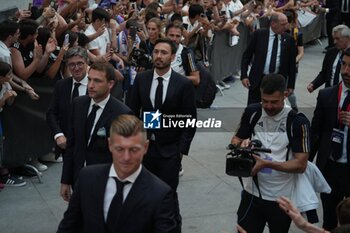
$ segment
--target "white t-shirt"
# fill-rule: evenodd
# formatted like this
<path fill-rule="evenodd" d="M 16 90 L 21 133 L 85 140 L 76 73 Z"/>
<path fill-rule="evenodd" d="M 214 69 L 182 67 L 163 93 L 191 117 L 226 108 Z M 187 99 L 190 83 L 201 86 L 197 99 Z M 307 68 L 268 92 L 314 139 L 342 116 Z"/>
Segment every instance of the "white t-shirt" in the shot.
<path fill-rule="evenodd" d="M 100 55 L 102 55 L 106 54 L 107 47 L 107 43 L 111 43 L 109 36 L 108 29 L 106 28 L 104 33 L 100 36 L 95 39 L 88 44 L 88 49 L 90 50 L 99 49 L 100 53 Z M 85 33 L 88 36 L 93 34 L 97 32 L 96 31 L 92 25 L 91 23 L 86 30 Z"/>
<path fill-rule="evenodd" d="M 171 67 L 175 72 L 179 73 L 184 76 L 186 76 L 185 71 L 183 67 L 182 61 L 182 57 L 181 54 L 183 49 L 183 45 L 181 44 L 180 43 L 176 52 L 175 58 L 171 63 Z"/>
<path fill-rule="evenodd" d="M 286 161 L 286 156 L 289 142 L 286 128 L 286 124 L 289 111 L 291 111 L 290 106 L 286 105 L 280 113 L 272 117 L 268 116 L 262 108 L 262 115 L 256 124 L 254 130 L 255 134 L 251 139 L 256 139 L 261 141 L 263 146 L 262 147 L 271 149 L 272 153 L 259 153 L 262 158 L 273 161 L 282 162 Z M 265 200 L 274 201 L 281 196 L 290 197 L 294 184 L 293 182 L 294 178 L 294 174 L 265 168 L 258 172 L 258 182 L 262 197 Z M 248 177 L 246 182 L 245 188 L 248 192 L 258 197 L 259 197 L 259 192 L 251 177 Z M 290 149 L 289 154 L 289 160 L 292 159 L 292 153 Z M 252 184 L 254 184 L 254 189 L 252 185 Z"/>
<path fill-rule="evenodd" d="M 8 47 L 1 41 L 0 42 L 0 61 L 2 61 L 11 65 L 12 67 L 11 53 Z"/>

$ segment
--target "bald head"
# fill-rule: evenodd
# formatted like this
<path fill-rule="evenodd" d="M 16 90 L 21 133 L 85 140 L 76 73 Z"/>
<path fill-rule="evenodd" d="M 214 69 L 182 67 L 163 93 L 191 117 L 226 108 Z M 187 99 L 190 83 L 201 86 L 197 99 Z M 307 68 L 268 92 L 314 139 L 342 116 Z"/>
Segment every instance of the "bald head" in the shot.
<path fill-rule="evenodd" d="M 272 15 L 270 19 L 271 23 L 271 28 L 274 33 L 279 34 L 283 34 L 287 28 L 288 26 L 288 21 L 287 16 L 282 13 L 278 12 L 277 12 L 273 14 Z"/>

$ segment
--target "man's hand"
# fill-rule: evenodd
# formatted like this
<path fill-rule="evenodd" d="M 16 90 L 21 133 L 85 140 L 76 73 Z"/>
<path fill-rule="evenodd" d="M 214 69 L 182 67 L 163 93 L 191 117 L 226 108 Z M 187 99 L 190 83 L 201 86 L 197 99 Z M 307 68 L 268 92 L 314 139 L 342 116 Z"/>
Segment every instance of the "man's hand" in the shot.
<path fill-rule="evenodd" d="M 256 175 L 262 168 L 266 167 L 265 165 L 266 161 L 261 158 L 259 158 L 261 157 L 254 154 L 253 155 L 254 159 L 255 157 L 256 162 L 252 170 L 252 176 Z"/>
<path fill-rule="evenodd" d="M 14 90 L 7 90 L 4 94 L 3 96 L 5 100 L 9 99 L 10 98 L 14 98 L 18 95 L 17 94 Z"/>
<path fill-rule="evenodd" d="M 237 223 L 236 228 L 238 233 L 248 233 L 238 224 Z"/>
<path fill-rule="evenodd" d="M 343 124 L 349 127 L 350 127 L 350 112 L 345 111 L 341 111 L 339 115 L 340 121 Z"/>
<path fill-rule="evenodd" d="M 61 184 L 60 194 L 63 199 L 68 202 L 69 202 L 71 195 L 71 186 L 67 184 Z"/>
<path fill-rule="evenodd" d="M 43 55 L 43 51 L 42 46 L 37 43 L 37 41 L 35 41 L 34 46 L 35 44 L 34 48 L 33 52 L 34 52 L 33 60 L 38 60 L 40 61 Z"/>
<path fill-rule="evenodd" d="M 291 95 L 294 91 L 295 90 L 291 88 L 287 88 L 287 93 L 288 91 L 287 96 Z"/>
<path fill-rule="evenodd" d="M 104 23 L 100 28 L 99 27 L 97 31 L 96 31 L 98 36 L 100 36 L 104 33 L 106 28 Z"/>
<path fill-rule="evenodd" d="M 33 100 L 37 100 L 41 97 L 33 90 L 35 89 L 26 89 L 26 91 L 29 97 Z"/>
<path fill-rule="evenodd" d="M 311 82 L 309 85 L 308 83 L 307 90 L 310 92 L 308 93 L 312 93 L 314 90 L 314 86 Z"/>
<path fill-rule="evenodd" d="M 55 40 L 56 39 L 50 38 L 49 39 L 47 43 L 45 48 L 45 52 L 48 54 L 50 54 L 56 50 L 56 46 L 57 44 Z"/>
<path fill-rule="evenodd" d="M 63 135 L 61 136 L 60 136 L 56 138 L 56 142 L 57 146 L 61 148 L 62 149 L 66 149 L 67 140 L 65 136 Z"/>
<path fill-rule="evenodd" d="M 247 88 L 248 90 L 250 86 L 250 82 L 248 78 L 243 79 L 241 81 L 243 86 Z"/>

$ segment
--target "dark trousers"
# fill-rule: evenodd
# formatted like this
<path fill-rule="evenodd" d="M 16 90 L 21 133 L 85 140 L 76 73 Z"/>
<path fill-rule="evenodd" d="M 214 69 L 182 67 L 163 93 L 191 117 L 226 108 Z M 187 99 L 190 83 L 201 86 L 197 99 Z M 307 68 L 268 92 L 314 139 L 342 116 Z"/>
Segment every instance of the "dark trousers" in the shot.
<path fill-rule="evenodd" d="M 331 160 L 329 160 L 322 172 L 326 180 L 330 186 L 332 190 L 330 194 L 321 193 L 321 197 L 323 208 L 323 228 L 329 231 L 337 227 L 336 205 L 346 197 L 350 197 L 350 168 L 348 164 L 337 163 Z"/>
<path fill-rule="evenodd" d="M 247 106 L 254 103 L 260 103 L 261 101 L 261 96 L 260 85 L 254 89 L 249 89 L 248 96 L 248 101 Z"/>
<path fill-rule="evenodd" d="M 143 159 L 143 165 L 150 171 L 170 186 L 173 190 L 175 203 L 174 202 L 176 212 L 176 216 L 179 227 L 177 232 L 181 232 L 181 226 L 182 222 L 180 213 L 179 206 L 178 196 L 176 191 L 179 183 L 179 172 L 181 164 L 180 153 L 176 155 L 165 158 L 161 155 L 154 141 L 150 141 L 149 147 L 147 152 Z"/>
<path fill-rule="evenodd" d="M 342 23 L 349 27 L 350 27 L 350 13 L 341 13 L 341 19 Z"/>
<path fill-rule="evenodd" d="M 290 227 L 291 221 L 290 217 L 279 207 L 277 202 L 264 200 L 260 198 L 254 196 L 243 190 L 242 194 L 242 198 L 237 212 L 238 218 L 238 223 L 249 233 L 263 233 L 266 223 L 268 223 L 269 231 L 271 233 L 287 233 Z"/>

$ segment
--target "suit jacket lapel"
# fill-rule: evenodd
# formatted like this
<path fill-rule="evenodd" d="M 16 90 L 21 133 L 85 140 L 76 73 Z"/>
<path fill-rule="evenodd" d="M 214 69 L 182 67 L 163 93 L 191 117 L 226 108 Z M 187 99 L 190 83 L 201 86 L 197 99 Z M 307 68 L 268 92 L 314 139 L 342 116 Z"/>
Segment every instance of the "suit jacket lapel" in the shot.
<path fill-rule="evenodd" d="M 97 216 L 99 216 L 100 219 L 101 217 L 100 221 L 95 221 L 98 222 L 105 223 L 104 214 L 104 197 L 107 183 L 109 175 L 110 165 L 111 164 L 109 164 L 105 166 L 105 168 L 102 173 L 99 173 L 96 178 L 97 182 L 95 183 L 97 192 L 97 199 L 96 197 L 98 211 Z"/>
<path fill-rule="evenodd" d="M 141 78 L 144 78 L 144 87 L 140 87 L 142 91 L 143 89 L 144 91 L 142 96 L 147 100 L 146 107 L 147 105 L 154 109 L 154 107 L 150 98 L 151 86 L 152 86 L 153 76 L 153 69 L 152 72 L 150 70 L 149 75 L 144 75 L 146 76 Z"/>
<path fill-rule="evenodd" d="M 104 108 L 102 113 L 100 117 L 96 123 L 93 133 L 92 133 L 90 142 L 97 136 L 97 132 L 101 127 L 110 117 L 110 116 L 113 112 L 113 108 L 111 108 L 112 96 L 110 96 L 110 98 Z M 106 129 L 105 129 L 106 131 L 110 129 Z"/>
<path fill-rule="evenodd" d="M 263 35 L 263 39 L 261 49 L 262 50 L 261 53 L 264 54 L 265 58 L 264 56 L 264 61 L 262 62 L 268 62 L 270 61 L 266 61 L 267 57 L 267 54 L 269 42 L 269 36 L 270 30 L 271 29 L 262 31 Z M 264 67 L 265 65 L 265 63 L 261 65 Z"/>

